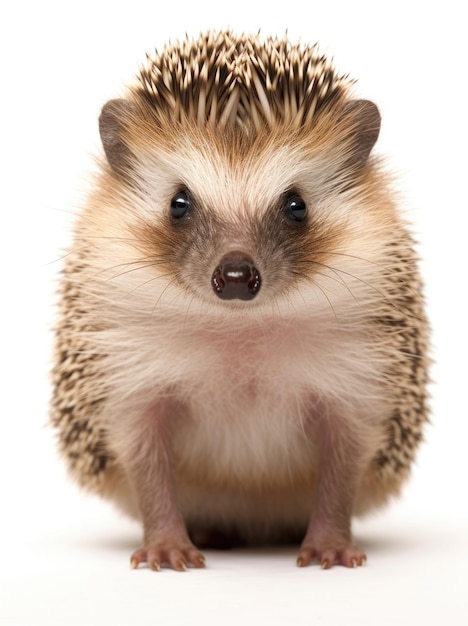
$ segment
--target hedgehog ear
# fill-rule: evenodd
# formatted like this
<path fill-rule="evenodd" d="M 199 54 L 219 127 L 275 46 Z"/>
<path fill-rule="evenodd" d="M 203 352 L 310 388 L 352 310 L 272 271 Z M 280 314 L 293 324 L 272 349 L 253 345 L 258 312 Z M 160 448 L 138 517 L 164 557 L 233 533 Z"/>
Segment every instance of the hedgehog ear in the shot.
<path fill-rule="evenodd" d="M 381 117 L 377 106 L 372 102 L 368 100 L 354 100 L 345 104 L 342 113 L 342 118 L 345 118 L 352 125 L 354 138 L 351 145 L 350 156 L 348 163 L 353 167 L 358 169 L 365 165 L 371 151 L 377 140 L 380 131 Z"/>
<path fill-rule="evenodd" d="M 103 107 L 99 119 L 99 130 L 103 146 L 108 162 L 111 167 L 117 174 L 121 175 L 125 173 L 130 169 L 132 160 L 132 152 L 126 144 L 123 138 L 123 132 L 126 126 L 126 118 L 135 113 L 133 104 L 126 100 L 122 99 L 109 100 Z"/>

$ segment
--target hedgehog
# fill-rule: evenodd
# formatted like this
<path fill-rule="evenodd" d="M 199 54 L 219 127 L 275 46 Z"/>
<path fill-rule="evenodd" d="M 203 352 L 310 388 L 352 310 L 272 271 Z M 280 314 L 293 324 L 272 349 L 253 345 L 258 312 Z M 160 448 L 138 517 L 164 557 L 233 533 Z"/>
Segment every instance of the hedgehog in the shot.
<path fill-rule="evenodd" d="M 71 475 L 81 486 L 110 500 L 143 524 L 143 541 L 130 560 L 132 567 L 185 569 L 205 567 L 204 548 L 297 542 L 299 567 L 317 563 L 325 570 L 337 563 L 350 568 L 365 565 L 367 556 L 352 540 L 352 519 L 383 505 L 399 493 L 409 475 L 427 418 L 428 328 L 414 239 L 398 204 L 392 176 L 373 151 L 380 129 L 380 112 L 373 102 L 353 96 L 355 82 L 337 71 L 318 48 L 280 38 L 211 32 L 167 46 L 150 57 L 122 98 L 105 103 L 98 122 L 103 151 L 100 166 L 75 225 L 73 241 L 63 264 L 57 325 L 51 421 Z"/>

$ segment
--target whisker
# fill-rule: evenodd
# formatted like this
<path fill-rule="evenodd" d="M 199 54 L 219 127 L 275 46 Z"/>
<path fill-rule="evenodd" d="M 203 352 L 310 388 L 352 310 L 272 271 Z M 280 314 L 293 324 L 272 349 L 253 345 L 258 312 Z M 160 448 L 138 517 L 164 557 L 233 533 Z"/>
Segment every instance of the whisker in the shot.
<path fill-rule="evenodd" d="M 317 284 L 318 287 L 320 283 L 316 283 L 311 276 L 304 272 L 296 271 L 291 272 L 297 276 L 298 276 L 302 279 L 308 280 L 314 284 Z M 314 275 L 316 276 L 320 276 L 326 279 L 336 282 L 341 285 L 342 284 L 342 279 L 336 278 L 315 270 Z M 320 285 L 322 289 L 327 290 L 331 294 L 335 294 L 331 288 L 324 285 Z"/>
<path fill-rule="evenodd" d="M 278 301 L 275 298 L 275 303 L 278 315 L 279 320 L 282 320 L 281 310 L 280 309 Z"/>
<path fill-rule="evenodd" d="M 43 207 L 46 211 L 50 211 L 62 213 L 69 215 L 72 215 L 73 217 L 77 217 L 81 214 L 79 210 L 73 209 L 67 209 L 60 207 L 49 206 L 51 205 Z"/>
<path fill-rule="evenodd" d="M 177 276 L 173 276 L 172 280 L 169 281 L 163 290 L 160 294 L 154 305 L 152 310 L 151 315 L 154 315 L 157 307 L 161 300 L 164 295 L 170 286 L 177 280 Z"/>
<path fill-rule="evenodd" d="M 79 255 L 84 251 L 96 248 L 96 246 L 91 246 L 90 242 L 97 243 L 101 241 L 105 242 L 128 243 L 133 243 L 138 244 L 139 242 L 136 238 L 126 237 L 104 236 L 94 236 L 90 235 L 82 236 L 78 235 L 74 239 L 72 246 L 69 250 L 62 255 L 45 264 L 47 266 L 64 260 L 73 255 Z M 73 244 L 83 242 L 83 246 L 77 246 Z"/>
<path fill-rule="evenodd" d="M 313 265 L 320 265 L 325 268 L 336 273 L 343 274 L 365 285 L 370 289 L 379 295 L 389 304 L 393 307 L 400 311 L 402 310 L 393 302 L 392 302 L 387 294 L 368 281 L 358 276 L 340 268 L 335 268 L 326 264 L 306 259 L 304 262 Z M 349 285 L 344 284 L 349 290 Z"/>
<path fill-rule="evenodd" d="M 196 294 L 192 293 L 188 303 L 187 304 L 186 312 L 185 313 L 183 325 L 185 329 L 188 319 L 190 309 L 193 303 L 195 296 L 195 295 Z"/>
<path fill-rule="evenodd" d="M 336 278 L 331 277 L 321 273 L 318 274 L 327 278 L 327 279 L 331 279 L 336 281 L 343 285 L 347 290 L 357 304 L 359 303 L 349 286 L 344 279 L 340 274 L 340 270 L 332 267 L 321 262 L 316 261 L 306 260 L 307 263 L 320 266 L 331 271 L 335 274 Z"/>
<path fill-rule="evenodd" d="M 304 279 L 304 278 L 310 282 L 321 291 L 324 296 L 328 302 L 329 305 L 338 324 L 338 317 L 331 301 L 322 285 L 321 285 L 317 282 L 310 276 L 306 274 L 302 274 L 298 272 L 293 272 L 298 276 L 299 276 Z"/>
<path fill-rule="evenodd" d="M 172 274 L 168 273 L 166 274 L 165 274 L 154 276 L 143 282 L 139 284 L 129 291 L 127 292 L 125 297 L 129 296 L 141 288 L 156 280 L 162 279 L 166 278 Z"/>
<path fill-rule="evenodd" d="M 112 266 L 102 270 L 98 275 L 106 272 L 120 268 L 125 268 L 124 270 L 113 275 L 106 279 L 106 282 L 113 280 L 117 278 L 138 270 L 146 269 L 152 267 L 156 267 L 160 265 L 164 264 L 164 260 L 155 259 L 151 257 L 145 258 Z M 138 266 L 136 267 L 129 267 L 131 266 Z"/>
<path fill-rule="evenodd" d="M 95 235 L 91 235 L 81 236 L 79 235 L 75 237 L 75 241 L 83 240 L 88 242 L 91 240 L 95 241 L 116 242 L 120 243 L 120 242 L 140 244 L 139 240 L 134 237 L 119 237 L 113 236 Z"/>
<path fill-rule="evenodd" d="M 344 257 L 364 262 L 381 268 L 386 268 L 382 264 L 378 263 L 374 260 L 359 256 L 340 252 L 324 250 L 314 250 L 308 254 L 314 255 L 318 255 L 320 256 L 325 255 L 330 256 L 328 255 L 339 256 Z"/>
<path fill-rule="evenodd" d="M 81 252 L 89 248 L 89 245 L 85 245 L 77 249 L 72 249 L 60 256 L 46 263 L 45 262 L 45 267 L 49 266 L 56 263 L 63 261 L 69 257 L 73 255 Z"/>
<path fill-rule="evenodd" d="M 391 276 L 391 277 L 395 278 L 395 268 L 389 268 L 388 266 L 371 259 L 359 256 L 346 253 L 339 252 L 325 251 L 315 250 L 309 254 L 312 255 L 331 255 L 344 257 L 363 262 L 376 267 L 384 271 L 384 276 L 387 277 Z M 412 270 L 406 273 L 412 276 L 417 273 L 416 267 L 412 269 Z M 402 277 L 399 282 L 405 283 L 406 282 Z"/>
<path fill-rule="evenodd" d="M 321 264 L 325 267 L 332 271 L 334 270 L 339 273 L 343 274 L 363 284 L 376 293 L 389 305 L 395 310 L 405 316 L 408 315 L 416 320 L 424 321 L 423 319 L 417 316 L 411 307 L 411 303 L 407 306 L 403 303 L 398 303 L 391 299 L 391 295 L 382 290 L 363 278 L 339 268 L 334 268 L 325 264 Z M 408 292 L 413 294 L 416 298 L 420 295 L 414 289 L 408 286 Z M 309 261 L 310 264 L 314 264 L 317 262 Z M 357 303 L 356 297 L 351 293 Z"/>
<path fill-rule="evenodd" d="M 289 305 L 293 310 L 297 318 L 299 317 L 298 311 L 297 311 L 293 301 L 288 293 L 287 298 L 287 300 Z M 305 308 L 307 308 L 307 305 L 304 296 L 302 292 L 300 292 L 301 297 L 303 301 Z"/>

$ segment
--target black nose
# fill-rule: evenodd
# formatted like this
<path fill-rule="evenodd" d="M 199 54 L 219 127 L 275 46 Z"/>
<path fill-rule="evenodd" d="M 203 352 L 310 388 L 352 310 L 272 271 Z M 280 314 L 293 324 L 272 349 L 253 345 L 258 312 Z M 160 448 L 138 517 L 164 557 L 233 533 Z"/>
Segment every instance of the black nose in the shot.
<path fill-rule="evenodd" d="M 241 252 L 231 252 L 222 258 L 219 264 L 213 273 L 212 278 L 212 285 L 215 292 L 221 299 L 228 300 L 234 299 L 247 300 L 252 300 L 261 288 L 261 279 L 259 271 L 256 269 L 251 258 Z"/>

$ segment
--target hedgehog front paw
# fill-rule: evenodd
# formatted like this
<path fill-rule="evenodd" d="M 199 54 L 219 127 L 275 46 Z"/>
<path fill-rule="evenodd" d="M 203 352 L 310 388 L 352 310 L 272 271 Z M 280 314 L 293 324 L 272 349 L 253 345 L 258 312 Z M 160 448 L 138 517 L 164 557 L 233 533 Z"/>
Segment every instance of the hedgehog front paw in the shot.
<path fill-rule="evenodd" d="M 297 560 L 298 567 L 306 567 L 313 561 L 318 561 L 322 569 L 328 569 L 337 564 L 352 568 L 365 565 L 367 561 L 366 554 L 359 548 L 353 545 L 351 541 L 342 543 L 338 541 L 334 542 L 329 540 L 315 541 L 306 537 L 301 547 Z"/>
<path fill-rule="evenodd" d="M 161 567 L 165 565 L 177 571 L 181 572 L 186 571 L 189 566 L 197 568 L 201 568 L 205 567 L 205 558 L 190 541 L 182 542 L 168 540 L 151 542 L 147 545 L 133 553 L 131 557 L 131 565 L 132 569 L 137 569 L 141 563 L 145 563 L 154 571 L 160 571 Z"/>

